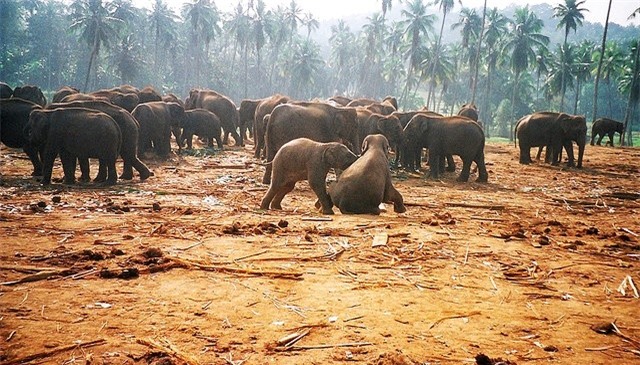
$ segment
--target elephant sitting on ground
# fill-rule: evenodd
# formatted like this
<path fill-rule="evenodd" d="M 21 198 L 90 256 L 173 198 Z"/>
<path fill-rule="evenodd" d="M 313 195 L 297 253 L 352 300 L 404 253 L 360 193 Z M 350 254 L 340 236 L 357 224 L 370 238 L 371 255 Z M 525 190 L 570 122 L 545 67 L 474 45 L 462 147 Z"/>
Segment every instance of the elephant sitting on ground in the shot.
<path fill-rule="evenodd" d="M 41 109 L 41 106 L 33 102 L 17 98 L 0 99 L 0 122 L 1 142 L 11 148 L 22 148 L 29 158 L 33 166 L 32 176 L 42 176 L 42 163 L 39 149 L 31 143 L 25 134 L 24 131 L 29 121 L 29 116 L 32 111 Z"/>
<path fill-rule="evenodd" d="M 624 131 L 624 124 L 615 120 L 607 118 L 599 118 L 593 123 L 591 132 L 592 136 L 590 144 L 593 145 L 596 137 L 599 137 L 597 141 L 597 145 L 601 145 L 601 142 L 605 135 L 608 135 L 609 139 L 609 143 L 613 146 L 614 145 L 613 138 L 616 132 L 622 135 Z"/>
<path fill-rule="evenodd" d="M 463 167 L 457 180 L 463 182 L 468 181 L 470 173 L 471 163 L 475 162 L 478 168 L 478 182 L 487 182 L 488 178 L 484 157 L 485 135 L 479 124 L 465 117 L 458 116 L 444 117 L 429 116 L 421 113 L 415 115 L 405 128 L 406 142 L 409 146 L 423 145 L 427 147 L 429 151 L 430 174 L 432 178 L 438 178 L 439 173 L 443 170 L 445 157 L 449 155 L 459 155 L 463 162 Z"/>
<path fill-rule="evenodd" d="M 30 140 L 35 145 L 43 145 L 43 174 L 42 185 L 49 185 L 51 181 L 52 170 L 55 158 L 59 153 L 64 173 L 64 184 L 71 184 L 75 183 L 75 175 L 76 161 L 91 158 L 98 158 L 107 171 L 106 185 L 114 185 L 117 180 L 117 174 L 115 166 L 121 145 L 122 138 L 120 130 L 117 124 L 111 117 L 104 113 L 84 108 L 60 108 L 51 110 L 34 110 L 31 114 L 27 128 Z M 81 173 L 88 175 L 88 170 Z M 88 166 L 81 166 L 88 169 Z"/>
<path fill-rule="evenodd" d="M 202 138 L 206 138 L 208 147 L 213 148 L 213 140 L 216 140 L 218 148 L 222 151 L 223 147 L 221 132 L 220 119 L 213 113 L 205 109 L 199 108 L 185 111 L 184 119 L 181 124 L 183 128 L 182 135 L 182 139 L 179 145 L 183 145 L 185 140 L 188 149 L 192 149 L 192 140 L 194 134 Z"/>
<path fill-rule="evenodd" d="M 118 125 L 122 134 L 122 143 L 120 151 L 120 155 L 123 160 L 123 171 L 120 178 L 124 180 L 129 180 L 133 179 L 133 167 L 137 170 L 140 176 L 140 180 L 145 180 L 153 174 L 149 169 L 138 157 L 139 129 L 139 123 L 129 112 L 122 108 L 104 101 L 76 101 L 76 102 L 57 104 L 51 104 L 46 108 L 51 109 L 72 107 L 73 108 L 84 108 L 96 110 L 104 113 L 110 116 Z M 107 172 L 102 165 L 98 175 L 94 181 L 100 182 L 105 180 Z M 81 176 L 80 181 L 88 181 L 90 176 Z M 88 163 L 80 160 L 81 168 L 83 163 Z"/>
<path fill-rule="evenodd" d="M 387 153 L 389 149 L 389 143 L 383 135 L 377 134 L 367 136 L 364 140 L 362 147 L 362 155 L 351 166 L 344 170 L 336 182 L 329 187 L 329 194 L 333 203 L 338 207 L 343 214 L 380 214 L 379 204 L 393 202 L 395 212 L 402 213 L 406 211 L 401 194 L 393 187 L 388 162 Z"/>
<path fill-rule="evenodd" d="M 183 107 L 177 103 L 168 103 L 161 101 L 155 101 L 146 103 L 140 104 L 133 110 L 132 114 L 136 119 L 140 126 L 139 141 L 138 145 L 139 151 L 139 157 L 142 157 L 147 148 L 153 148 L 154 152 L 162 158 L 167 158 L 171 151 L 171 138 L 172 130 L 176 138 L 177 144 L 181 137 L 180 127 L 184 117 L 185 111 Z"/>
<path fill-rule="evenodd" d="M 276 107 L 271 114 L 267 124 L 265 137 L 266 145 L 266 162 L 271 162 L 277 152 L 285 143 L 298 138 L 308 138 L 315 141 L 324 143 L 331 142 L 339 142 L 352 145 L 352 151 L 359 154 L 358 135 L 358 128 L 356 120 L 356 112 L 355 108 L 335 107 L 325 103 L 305 102 L 301 102 L 294 104 L 283 104 Z M 263 179 L 263 184 L 269 184 L 271 176 L 271 165 L 267 165 Z"/>
<path fill-rule="evenodd" d="M 270 186 L 261 203 L 261 209 L 282 209 L 281 202 L 284 196 L 294 189 L 296 182 L 306 180 L 318 198 L 324 214 L 333 214 L 333 205 L 326 189 L 326 176 L 331 168 L 343 170 L 349 167 L 358 157 L 344 145 L 336 142 L 324 143 L 316 142 L 306 138 L 298 138 L 283 145 L 276 154 L 272 162 L 272 173 Z"/>
<path fill-rule="evenodd" d="M 244 146 L 243 136 L 237 133 L 236 129 L 239 127 L 239 114 L 236 106 L 230 98 L 211 90 L 202 90 L 192 89 L 185 103 L 185 109 L 189 110 L 197 108 L 207 109 L 217 115 L 221 122 L 221 126 L 224 132 L 224 136 L 223 143 L 228 144 L 228 139 L 230 134 L 234 138 L 236 146 Z"/>
<path fill-rule="evenodd" d="M 515 130 L 516 139 L 520 139 L 520 164 L 531 164 L 530 148 L 543 146 L 547 147 L 548 153 L 552 153 L 551 161 L 552 165 L 557 165 L 560 161 L 560 156 L 563 146 L 568 154 L 567 166 L 573 167 L 575 163 L 572 142 L 575 140 L 579 148 L 577 167 L 581 169 L 586 142 L 586 134 L 587 130 L 585 117 L 553 112 L 537 112 L 520 119 L 516 125 Z"/>

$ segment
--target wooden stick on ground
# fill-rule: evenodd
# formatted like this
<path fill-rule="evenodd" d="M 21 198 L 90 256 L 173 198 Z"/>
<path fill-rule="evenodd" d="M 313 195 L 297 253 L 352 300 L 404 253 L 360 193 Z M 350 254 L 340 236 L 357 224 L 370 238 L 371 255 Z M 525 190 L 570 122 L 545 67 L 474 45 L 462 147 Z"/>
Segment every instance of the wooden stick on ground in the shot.
<path fill-rule="evenodd" d="M 21 364 L 32 361 L 49 357 L 67 351 L 77 349 L 103 345 L 107 343 L 105 339 L 100 339 L 92 341 L 77 343 L 75 344 L 59 347 L 51 350 L 27 356 L 22 358 L 11 360 L 2 364 L 6 365 L 14 365 Z"/>
<path fill-rule="evenodd" d="M 200 363 L 189 355 L 184 353 L 178 349 L 172 344 L 168 340 L 164 340 L 165 345 L 159 343 L 152 340 L 136 339 L 136 343 L 143 345 L 159 350 L 167 354 L 184 362 L 189 365 L 200 365 Z"/>
<path fill-rule="evenodd" d="M 356 347 L 371 346 L 374 344 L 370 342 L 356 342 L 354 343 L 344 343 L 334 344 L 314 345 L 302 346 L 280 347 L 276 348 L 276 351 L 297 350 L 302 350 L 325 349 L 329 348 L 350 347 Z"/>
<path fill-rule="evenodd" d="M 457 315 L 444 317 L 439 319 L 432 324 L 428 329 L 430 330 L 442 322 L 446 320 L 451 319 L 463 318 L 481 314 L 481 312 L 477 311 L 473 311 L 472 313 L 466 314 Z"/>
<path fill-rule="evenodd" d="M 207 271 L 217 271 L 231 273 L 252 275 L 261 276 L 265 276 L 273 278 L 280 278 L 298 280 L 302 280 L 303 273 L 299 272 L 283 271 L 243 269 L 243 268 L 225 266 L 209 265 L 199 263 L 175 257 L 172 257 L 171 260 L 187 268 L 192 267 Z"/>

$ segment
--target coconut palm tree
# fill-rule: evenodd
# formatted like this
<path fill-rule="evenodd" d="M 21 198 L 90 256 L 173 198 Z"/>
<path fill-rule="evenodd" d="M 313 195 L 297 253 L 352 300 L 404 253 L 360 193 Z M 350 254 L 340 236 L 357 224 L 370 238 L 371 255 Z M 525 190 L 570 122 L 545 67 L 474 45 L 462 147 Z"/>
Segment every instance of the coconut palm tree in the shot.
<path fill-rule="evenodd" d="M 584 19 L 583 11 L 584 12 L 589 10 L 587 9 L 579 7 L 584 4 L 586 0 L 565 0 L 565 4 L 558 4 L 554 9 L 554 17 L 560 19 L 556 29 L 560 29 L 564 28 L 565 31 L 564 36 L 564 43 L 563 43 L 565 50 L 567 47 L 567 40 L 570 30 L 573 29 L 576 33 L 577 26 L 581 26 Z M 566 86 L 565 81 L 566 73 L 562 73 L 561 86 L 561 99 L 560 110 L 564 110 L 564 102 L 566 90 Z"/>
<path fill-rule="evenodd" d="M 543 74 L 547 75 L 549 72 L 549 66 L 552 60 L 551 59 L 552 56 L 546 47 L 541 48 L 537 49 L 536 56 L 535 64 L 536 82 L 536 99 L 540 98 L 539 97 L 540 83 L 540 79 Z"/>
<path fill-rule="evenodd" d="M 609 94 L 612 94 L 612 80 L 616 81 L 622 73 L 625 62 L 625 54 L 616 41 L 610 41 L 606 44 L 601 71 L 601 76 L 605 82 Z M 608 98 L 608 115 L 612 115 L 612 98 Z M 596 60 L 601 55 L 596 54 Z"/>
<path fill-rule="evenodd" d="M 460 28 L 462 37 L 461 45 L 463 51 L 460 55 L 464 57 L 469 67 L 469 81 L 468 85 L 471 89 L 473 73 L 471 72 L 474 61 L 475 53 L 472 52 L 470 46 L 473 42 L 473 40 L 477 38 L 481 30 L 481 19 L 478 15 L 475 9 L 463 8 L 460 13 L 458 21 L 452 25 L 452 29 L 456 29 Z"/>
<path fill-rule="evenodd" d="M 605 22 L 604 29 L 600 51 L 600 58 L 598 62 L 598 66 L 596 72 L 596 76 L 594 84 L 594 95 L 593 110 L 592 121 L 594 121 L 597 117 L 598 90 L 601 72 L 604 56 L 606 45 L 606 40 L 608 31 L 610 14 L 612 2 L 614 0 L 609 0 L 608 8 Z"/>
<path fill-rule="evenodd" d="M 559 44 L 557 50 L 553 55 L 551 66 L 546 82 L 552 95 L 564 94 L 566 87 L 573 88 L 573 80 L 575 77 L 574 68 L 575 70 L 575 56 L 574 47 L 571 45 Z"/>
<path fill-rule="evenodd" d="M 368 95 L 372 96 L 379 92 L 379 81 L 380 69 L 382 61 L 382 54 L 380 50 L 383 46 L 383 41 L 385 36 L 386 28 L 384 21 L 380 13 L 375 13 L 366 19 L 368 22 L 364 25 L 360 34 L 361 39 L 364 43 L 363 47 L 365 51 L 365 55 L 360 69 L 359 86 L 361 95 Z"/>
<path fill-rule="evenodd" d="M 307 39 L 311 38 L 310 37 L 310 33 L 314 30 L 316 30 L 319 28 L 320 24 L 317 19 L 315 19 L 312 13 L 308 12 L 306 12 L 301 22 L 303 26 L 307 28 Z"/>
<path fill-rule="evenodd" d="M 453 9 L 454 5 L 454 0 L 434 0 L 432 5 L 438 5 L 439 8 L 443 15 L 439 34 L 435 45 L 433 54 L 434 56 L 430 66 L 429 67 L 429 77 L 430 79 L 434 77 L 435 67 L 437 60 L 443 32 L 447 14 Z M 430 88 L 427 98 L 427 106 L 429 103 L 429 101 L 433 92 Z M 415 1 L 416 3 L 419 1 Z"/>
<path fill-rule="evenodd" d="M 159 77 L 160 73 L 159 56 L 161 49 L 164 49 L 170 45 L 177 37 L 177 32 L 176 28 L 178 19 L 176 14 L 170 10 L 164 0 L 155 0 L 148 18 L 154 37 L 154 74 Z"/>
<path fill-rule="evenodd" d="M 590 78 L 593 64 L 592 59 L 593 51 L 595 44 L 591 41 L 585 40 L 578 45 L 576 52 L 575 72 L 576 86 L 576 92 L 574 102 L 573 114 L 577 116 L 578 103 L 581 93 L 582 87 Z"/>
<path fill-rule="evenodd" d="M 488 117 L 491 115 L 490 107 L 492 80 L 500 56 L 499 45 L 504 38 L 507 32 L 507 27 L 509 20 L 496 8 L 488 10 L 487 19 L 485 41 L 487 47 L 486 52 L 487 77 L 484 103 L 484 107 L 481 108 L 481 113 L 485 113 L 482 119 L 488 122 L 492 119 Z"/>
<path fill-rule="evenodd" d="M 480 34 L 478 38 L 477 44 L 476 53 L 474 57 L 474 65 L 472 90 L 472 94 L 471 103 L 475 103 L 477 82 L 479 65 L 480 61 L 480 54 L 482 46 L 484 35 L 486 20 L 487 4 L 487 0 L 484 0 L 482 21 L 481 26 Z"/>
<path fill-rule="evenodd" d="M 285 17 L 284 19 L 290 31 L 290 45 L 293 45 L 293 35 L 297 33 L 298 25 L 302 23 L 303 17 L 302 13 L 303 11 L 298 5 L 295 0 L 291 0 L 289 5 L 285 11 Z"/>
<path fill-rule="evenodd" d="M 408 39 L 410 46 L 406 56 L 408 63 L 407 81 L 411 79 L 415 71 L 422 61 L 418 56 L 418 50 L 424 40 L 433 29 L 433 24 L 435 21 L 435 15 L 431 14 L 427 14 L 427 9 L 425 4 L 420 0 L 408 1 L 407 9 L 403 9 L 401 13 L 403 17 L 402 23 L 405 35 Z M 410 92 L 409 83 L 410 82 L 406 82 L 401 98 L 405 101 Z M 430 74 L 433 79 L 433 65 L 432 65 Z M 433 57 L 437 59 L 438 56 Z M 437 54 L 437 48 L 435 54 Z"/>
<path fill-rule="evenodd" d="M 116 28 L 124 23 L 121 19 L 114 17 L 110 14 L 102 0 L 75 0 L 71 5 L 73 22 L 70 27 L 70 30 L 80 34 L 80 39 L 86 43 L 91 49 L 84 86 L 83 90 L 87 91 L 92 68 L 99 55 L 100 50 L 102 46 L 108 47 L 117 36 Z"/>
<path fill-rule="evenodd" d="M 331 48 L 331 59 L 336 71 L 335 83 L 333 89 L 340 93 L 346 93 L 349 88 L 349 81 L 351 78 L 351 69 L 353 66 L 356 53 L 355 41 L 356 37 L 354 33 L 350 31 L 349 27 L 342 18 L 337 25 L 331 25 L 331 34 L 329 41 Z"/>
<path fill-rule="evenodd" d="M 632 146 L 633 145 L 631 120 L 634 114 L 640 101 L 640 42 L 636 41 L 632 43 L 632 56 L 627 64 L 626 71 L 620 81 L 620 89 L 629 93 L 627 105 L 624 118 L 624 131 L 620 137 L 620 144 L 624 144 L 624 136 L 627 135 L 627 145 Z M 640 8 L 635 11 L 640 13 Z"/>
<path fill-rule="evenodd" d="M 319 47 L 314 42 L 305 40 L 295 48 L 291 66 L 291 84 L 293 87 L 293 97 L 311 97 L 314 91 L 312 87 L 319 82 L 319 75 L 324 65 L 324 61 L 321 56 Z"/>
<path fill-rule="evenodd" d="M 219 25 L 219 14 L 215 4 L 210 0 L 193 0 L 193 2 L 185 3 L 182 8 L 183 18 L 190 25 L 191 50 L 193 51 L 194 73 L 191 80 L 196 84 L 201 78 L 201 73 L 202 63 L 208 53 L 209 46 L 216 34 L 221 32 Z"/>
<path fill-rule="evenodd" d="M 531 63 L 535 62 L 536 52 L 536 48 L 545 47 L 549 42 L 549 38 L 540 33 L 544 23 L 526 6 L 517 8 L 510 26 L 509 38 L 505 44 L 503 49 L 510 55 L 510 67 L 514 74 L 513 90 L 511 106 L 512 120 L 512 132 L 510 137 L 513 141 L 513 122 L 516 118 L 513 114 L 514 109 L 515 97 L 518 92 L 518 84 L 521 74 L 528 69 Z"/>

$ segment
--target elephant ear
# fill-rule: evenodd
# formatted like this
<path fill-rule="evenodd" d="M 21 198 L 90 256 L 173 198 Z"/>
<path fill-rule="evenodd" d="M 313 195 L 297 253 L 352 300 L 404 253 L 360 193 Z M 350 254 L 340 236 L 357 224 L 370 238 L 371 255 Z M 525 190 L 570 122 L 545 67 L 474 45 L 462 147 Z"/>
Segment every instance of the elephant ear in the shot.
<path fill-rule="evenodd" d="M 331 167 L 335 166 L 337 162 L 336 149 L 334 145 L 329 145 L 324 148 L 322 155 L 322 161 L 325 165 L 326 166 Z"/>
<path fill-rule="evenodd" d="M 420 135 L 422 136 L 426 136 L 429 133 L 430 121 L 428 118 L 422 117 L 417 120 L 419 124 Z"/>
<path fill-rule="evenodd" d="M 364 154 L 367 150 L 369 146 L 369 142 L 368 138 L 365 138 L 362 145 L 361 150 L 361 154 L 364 155 Z"/>

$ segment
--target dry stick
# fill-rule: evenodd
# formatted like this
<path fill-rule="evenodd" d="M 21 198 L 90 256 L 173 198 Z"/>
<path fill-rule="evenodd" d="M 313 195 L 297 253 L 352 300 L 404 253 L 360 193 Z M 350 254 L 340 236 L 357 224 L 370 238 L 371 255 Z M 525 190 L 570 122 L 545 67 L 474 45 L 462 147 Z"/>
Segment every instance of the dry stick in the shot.
<path fill-rule="evenodd" d="M 261 255 L 268 252 L 268 250 L 263 250 L 256 253 L 251 254 L 240 257 L 232 260 L 235 262 L 247 259 L 253 257 Z"/>
<path fill-rule="evenodd" d="M 11 360 L 2 364 L 6 365 L 15 365 L 49 357 L 65 351 L 72 350 L 79 348 L 84 348 L 102 345 L 107 343 L 107 341 L 103 339 L 99 339 L 93 341 L 81 343 L 60 347 L 47 351 L 31 355 L 18 359 Z"/>
<path fill-rule="evenodd" d="M 486 205 L 478 204 L 458 203 L 445 203 L 445 206 L 450 207 L 458 207 L 469 208 L 480 209 L 499 210 L 504 210 L 506 206 L 500 205 Z"/>
<path fill-rule="evenodd" d="M 333 218 L 329 217 L 302 217 L 301 220 L 304 221 L 333 221 Z"/>
<path fill-rule="evenodd" d="M 11 270 L 26 273 L 34 273 L 45 271 L 53 271 L 58 270 L 58 268 L 52 267 L 42 267 L 30 266 L 8 265 L 0 265 L 0 270 Z"/>
<path fill-rule="evenodd" d="M 463 318 L 481 314 L 482 313 L 478 311 L 474 311 L 468 314 L 457 315 L 444 317 L 439 319 L 432 324 L 428 329 L 430 330 L 442 322 L 446 320 L 451 319 Z"/>
<path fill-rule="evenodd" d="M 207 265 L 193 262 L 172 256 L 171 260 L 188 268 L 193 267 L 207 271 L 217 271 L 231 273 L 236 273 L 261 276 L 266 276 L 274 278 L 280 278 L 298 280 L 302 280 L 303 273 L 299 272 L 278 271 L 258 270 L 246 269 L 214 265 Z"/>
<path fill-rule="evenodd" d="M 601 347 L 595 348 L 586 348 L 583 350 L 590 352 L 602 351 L 606 351 L 611 349 L 619 347 L 621 345 L 612 345 L 610 346 Z"/>
<path fill-rule="evenodd" d="M 288 348 L 282 347 L 276 348 L 276 351 L 297 350 L 302 350 L 325 349 L 329 348 L 350 347 L 354 347 L 371 346 L 374 344 L 370 342 L 356 342 L 354 343 L 350 343 L 330 344 L 320 345 L 298 346 L 293 346 Z"/>
<path fill-rule="evenodd" d="M 159 350 L 163 352 L 184 362 L 189 365 L 200 365 L 200 363 L 189 355 L 183 353 L 179 350 L 175 348 L 172 344 L 167 342 L 166 347 L 152 340 L 136 339 L 137 343 Z"/>
<path fill-rule="evenodd" d="M 62 269 L 57 271 L 49 271 L 41 272 L 31 275 L 26 276 L 18 280 L 11 281 L 5 282 L 0 283 L 0 285 L 10 286 L 23 283 L 32 282 L 43 280 L 45 280 L 53 276 L 61 275 Z"/>
<path fill-rule="evenodd" d="M 490 218 L 475 216 L 471 216 L 470 219 L 475 220 L 485 221 L 496 222 L 502 222 L 506 221 L 506 219 L 500 218 Z"/>

